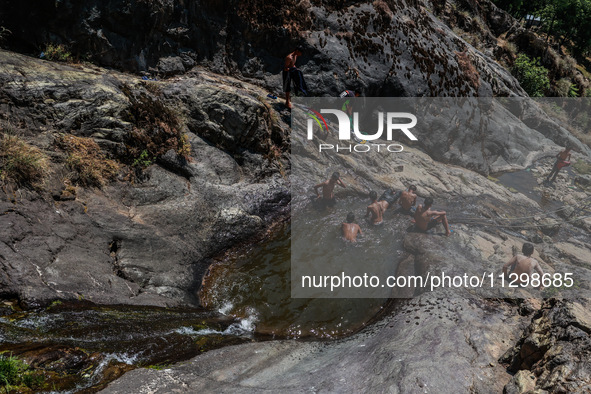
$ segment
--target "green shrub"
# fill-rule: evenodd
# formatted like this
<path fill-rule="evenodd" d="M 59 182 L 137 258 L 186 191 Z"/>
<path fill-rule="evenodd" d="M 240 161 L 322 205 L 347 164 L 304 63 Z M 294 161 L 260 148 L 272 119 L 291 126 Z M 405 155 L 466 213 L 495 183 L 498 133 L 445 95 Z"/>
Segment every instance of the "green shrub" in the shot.
<path fill-rule="evenodd" d="M 26 372 L 29 370 L 29 366 L 22 361 L 15 357 L 0 355 L 0 386 L 19 386 L 26 383 L 34 384 L 35 380 L 30 372 Z M 25 376 L 30 377 L 25 379 Z"/>
<path fill-rule="evenodd" d="M 579 89 L 575 83 L 571 84 L 569 89 L 568 96 L 569 97 L 578 97 L 579 95 Z"/>
<path fill-rule="evenodd" d="M 41 150 L 30 145 L 16 135 L 11 135 L 4 132 L 0 135 L 0 181 L 12 181 L 20 185 L 38 186 L 44 179 L 48 172 L 48 165 L 49 161 L 46 156 Z"/>
<path fill-rule="evenodd" d="M 72 60 L 72 56 L 65 46 L 61 44 L 57 45 L 51 44 L 47 44 L 44 53 L 44 59 L 51 61 L 56 61 L 67 62 Z"/>
<path fill-rule="evenodd" d="M 143 150 L 139 156 L 133 161 L 132 166 L 135 167 L 145 168 L 148 167 L 153 164 L 153 162 L 148 153 L 147 150 Z"/>
<path fill-rule="evenodd" d="M 520 83 L 523 89 L 532 97 L 542 97 L 551 84 L 548 76 L 548 70 L 540 64 L 540 59 L 535 59 L 531 60 L 526 54 L 520 54 L 515 61 L 511 71 Z"/>
<path fill-rule="evenodd" d="M 4 386 L 6 392 L 8 392 L 10 387 L 14 387 L 25 386 L 32 389 L 37 388 L 42 385 L 44 381 L 44 376 L 32 371 L 26 363 L 11 355 L 10 356 L 0 355 L 0 387 Z M 21 392 L 21 389 L 16 391 Z"/>
<path fill-rule="evenodd" d="M 578 97 L 578 93 L 579 91 L 576 85 L 572 83 L 570 79 L 566 78 L 562 78 L 557 82 L 556 87 L 556 92 L 559 97 Z"/>

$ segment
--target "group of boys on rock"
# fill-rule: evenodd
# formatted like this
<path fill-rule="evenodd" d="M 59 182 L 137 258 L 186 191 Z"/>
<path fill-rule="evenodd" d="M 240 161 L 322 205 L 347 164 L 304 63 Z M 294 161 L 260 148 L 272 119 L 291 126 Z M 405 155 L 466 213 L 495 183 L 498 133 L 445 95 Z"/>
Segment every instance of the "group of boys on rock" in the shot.
<path fill-rule="evenodd" d="M 367 207 L 365 218 L 369 218 L 370 223 L 375 226 L 383 225 L 383 214 L 398 202 L 398 212 L 413 216 L 415 231 L 426 232 L 433 228 L 440 223 L 444 225 L 446 237 L 451 234 L 445 211 L 437 211 L 432 209 L 433 201 L 432 197 L 425 198 L 424 203 L 416 207 L 416 186 L 410 185 L 408 190 L 396 192 L 392 189 L 388 189 L 378 199 L 376 191 L 370 191 L 369 196 L 371 203 Z M 283 87 L 286 97 L 285 106 L 291 109 L 291 85 L 307 97 L 308 89 L 302 73 L 295 65 L 298 57 L 302 55 L 302 50 L 299 46 L 296 50 L 286 56 L 282 73 Z M 517 254 L 502 267 L 504 275 L 512 273 L 520 275 L 525 273 L 531 276 L 535 272 L 544 275 L 539 263 L 531 257 L 535 248 L 529 243 L 524 243 L 522 247 L 522 254 Z M 334 189 L 336 185 L 346 187 L 337 171 L 330 178 L 314 187 L 318 200 L 325 206 L 331 206 L 335 205 Z M 349 212 L 341 227 L 343 239 L 352 242 L 356 242 L 357 236 L 362 233 L 361 227 L 355 222 L 355 216 L 353 212 Z M 551 185 L 555 180 L 561 168 L 570 165 L 571 147 L 567 147 L 556 156 L 556 161 L 544 184 Z M 340 98 L 353 97 L 358 97 L 359 93 L 350 90 L 346 90 L 340 94 Z M 343 106 L 343 110 L 351 116 L 352 109 L 348 100 Z M 318 190 L 322 188 L 322 196 Z"/>
<path fill-rule="evenodd" d="M 395 192 L 393 189 L 387 189 L 378 199 L 376 191 L 370 191 L 369 196 L 371 203 L 367 206 L 365 218 L 369 218 L 369 222 L 375 226 L 383 225 L 383 215 L 388 208 L 392 208 L 398 203 L 399 207 L 397 212 L 410 215 L 414 217 L 415 227 L 416 231 L 422 232 L 426 232 L 442 222 L 448 237 L 451 233 L 445 211 L 437 211 L 432 209 L 433 200 L 430 196 L 425 199 L 423 204 L 415 208 L 417 198 L 416 191 L 416 186 L 410 185 L 408 190 Z M 334 188 L 338 185 L 342 187 L 346 187 L 338 172 L 334 172 L 330 179 L 314 186 L 318 201 L 324 206 L 331 206 L 335 205 Z M 358 234 L 363 234 L 359 225 L 355 223 L 355 215 L 351 212 L 349 212 L 345 221 L 342 225 L 342 230 L 343 238 L 348 241 L 355 242 Z M 318 191 L 322 188 L 322 194 Z"/>
<path fill-rule="evenodd" d="M 425 233 L 441 222 L 446 230 L 446 237 L 451 234 L 445 211 L 438 211 L 431 209 L 433 202 L 431 197 L 425 198 L 424 203 L 415 207 L 417 198 L 415 185 L 410 185 L 408 190 L 395 192 L 392 188 L 387 189 L 378 199 L 376 191 L 369 192 L 370 203 L 367 207 L 365 216 L 373 226 L 383 225 L 383 214 L 387 209 L 392 207 L 398 202 L 399 207 L 397 212 L 414 216 L 414 226 L 416 231 Z M 532 257 L 535 247 L 530 243 L 524 243 L 522 247 L 522 254 L 517 254 L 508 261 L 501 269 L 505 275 L 513 274 L 517 275 L 517 284 L 526 284 L 521 275 L 526 274 L 531 277 L 534 272 L 543 275 L 543 271 L 539 262 Z M 338 185 L 342 187 L 346 187 L 338 172 L 334 172 L 330 179 L 314 186 L 317 201 L 321 202 L 323 206 L 335 206 L 334 188 Z M 362 233 L 361 227 L 355 222 L 355 216 L 353 212 L 349 212 L 341 227 L 343 239 L 355 243 L 358 235 Z M 322 194 L 318 191 L 322 188 Z M 543 288 L 540 284 L 539 289 Z"/>

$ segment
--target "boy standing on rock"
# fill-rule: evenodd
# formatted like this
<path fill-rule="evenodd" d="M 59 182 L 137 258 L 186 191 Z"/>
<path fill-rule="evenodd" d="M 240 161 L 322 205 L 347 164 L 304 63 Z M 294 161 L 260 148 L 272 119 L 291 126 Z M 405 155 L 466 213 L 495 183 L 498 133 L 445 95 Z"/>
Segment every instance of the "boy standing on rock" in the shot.
<path fill-rule="evenodd" d="M 571 152 L 570 154 L 571 148 L 570 146 L 566 146 L 564 150 L 559 153 L 556 157 L 557 159 L 552 170 L 546 179 L 546 183 L 553 183 L 557 175 L 561 168 L 570 165 Z"/>
<path fill-rule="evenodd" d="M 286 96 L 286 100 L 285 105 L 291 109 L 292 105 L 290 99 L 292 81 L 295 89 L 300 90 L 302 94 L 307 95 L 307 87 L 302 74 L 295 64 L 298 57 L 302 55 L 302 51 L 300 47 L 297 47 L 292 53 L 288 54 L 285 58 L 284 66 L 282 74 L 283 82 L 283 90 Z"/>
<path fill-rule="evenodd" d="M 361 228 L 358 224 L 354 223 L 355 219 L 355 215 L 350 211 L 347 216 L 346 221 L 342 225 L 342 230 L 343 238 L 348 241 L 356 242 L 356 238 L 358 234 L 362 234 Z"/>

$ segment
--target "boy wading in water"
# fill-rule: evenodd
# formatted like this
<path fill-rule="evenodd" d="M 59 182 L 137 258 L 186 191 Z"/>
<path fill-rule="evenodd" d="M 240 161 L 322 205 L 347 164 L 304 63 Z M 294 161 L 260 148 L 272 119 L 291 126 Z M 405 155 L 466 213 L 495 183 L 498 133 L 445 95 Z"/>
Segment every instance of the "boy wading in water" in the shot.
<path fill-rule="evenodd" d="M 369 196 L 372 203 L 367 207 L 365 218 L 371 215 L 371 223 L 374 225 L 379 225 L 383 223 L 383 214 L 386 210 L 388 206 L 388 202 L 384 201 L 377 201 L 377 194 L 375 191 L 371 191 Z"/>
<path fill-rule="evenodd" d="M 331 178 L 313 187 L 317 196 L 317 200 L 327 205 L 333 205 L 336 203 L 334 195 L 334 189 L 336 185 L 343 187 L 347 187 L 340 178 L 340 174 L 338 172 L 334 172 L 331 177 Z M 319 189 L 322 188 L 322 196 L 320 196 Z"/>
<path fill-rule="evenodd" d="M 354 223 L 355 219 L 355 215 L 350 211 L 347 216 L 346 221 L 342 223 L 342 231 L 343 239 L 352 242 L 356 242 L 356 238 L 358 234 L 362 234 L 361 228 L 358 224 Z"/>

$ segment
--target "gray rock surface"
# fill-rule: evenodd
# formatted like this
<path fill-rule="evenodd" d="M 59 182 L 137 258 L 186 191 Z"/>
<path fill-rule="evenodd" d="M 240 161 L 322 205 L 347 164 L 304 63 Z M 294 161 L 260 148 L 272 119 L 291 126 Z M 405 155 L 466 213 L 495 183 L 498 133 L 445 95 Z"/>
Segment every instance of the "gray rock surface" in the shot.
<path fill-rule="evenodd" d="M 589 362 L 591 347 L 591 341 L 589 336 L 591 332 L 591 316 L 589 309 L 588 300 L 574 301 L 562 301 L 553 299 L 546 302 L 533 318 L 531 323 L 514 348 L 510 349 L 500 361 L 509 363 L 509 370 L 517 373 L 505 389 L 507 393 L 514 392 L 525 392 L 513 390 L 515 386 L 520 386 L 519 381 L 521 376 L 530 376 L 530 381 L 527 386 L 531 389 L 544 390 L 551 392 L 586 392 L 591 390 L 590 380 L 591 370 Z"/>
<path fill-rule="evenodd" d="M 467 43 L 417 1 L 340 2 L 284 2 L 279 5 L 249 0 L 223 7 L 216 3 L 196 1 L 46 2 L 36 7 L 12 0 L 0 4 L 0 13 L 14 34 L 11 46 L 38 52 L 40 43 L 51 41 L 69 43 L 74 51 L 113 68 L 175 75 L 202 64 L 217 72 L 241 75 L 243 81 L 194 68 L 188 75 L 163 81 L 141 81 L 136 77 L 87 65 L 60 65 L 0 51 L 0 113 L 26 132 L 28 139 L 51 154 L 56 170 L 64 155 L 54 143 L 59 131 L 95 139 L 109 156 L 121 158 L 137 121 L 128 115 L 132 99 L 145 96 L 176 109 L 193 151 L 188 162 L 171 150 L 163 154 L 132 184 L 123 175 L 101 190 L 78 187 L 75 197 L 55 200 L 24 189 L 7 190 L 0 203 L 0 296 L 17 296 L 26 307 L 58 299 L 84 299 L 99 303 L 179 305 L 196 304 L 195 290 L 212 257 L 260 233 L 284 212 L 290 200 L 285 178 L 287 133 L 281 113 L 263 99 L 269 91 L 279 91 L 282 57 L 299 43 L 306 51 L 299 63 L 314 94 L 334 96 L 346 87 L 361 90 L 367 95 L 418 96 L 524 96 L 516 81 L 487 53 Z M 520 392 L 532 387 L 530 370 L 537 389 L 588 390 L 588 318 L 585 303 L 547 303 L 540 312 L 535 302 L 505 302 L 499 297 L 487 300 L 443 291 L 400 302 L 390 316 L 350 338 L 325 343 L 290 341 L 259 342 L 220 349 L 164 370 L 136 369 L 109 386 L 104 392 L 278 392 L 325 391 L 334 392 Z M 479 205 L 479 214 L 493 221 L 525 210 L 540 214 L 539 204 L 484 177 L 488 172 L 523 168 L 567 141 L 574 142 L 585 157 L 590 151 L 532 105 L 508 110 L 505 122 L 491 126 L 491 136 L 444 132 L 408 150 L 413 155 L 359 164 L 343 158 L 334 164 L 346 172 L 347 193 L 366 196 L 367 190 L 418 184 L 420 197 L 430 196 Z M 484 264 L 499 268 L 524 241 L 519 232 L 508 235 L 491 227 L 457 223 L 452 238 L 407 234 L 404 239 L 405 255 L 400 271 L 423 273 L 427 270 L 463 273 L 481 270 Z M 547 235 L 535 255 L 546 272 L 573 272 L 581 279 L 589 275 L 589 241 L 567 222 L 560 231 L 574 232 L 575 237 L 555 240 Z M 309 186 L 326 177 L 325 169 L 319 167 L 312 151 L 303 163 L 307 176 L 294 182 L 294 208 L 301 209 Z M 489 11 L 481 15 L 496 35 L 513 26 L 506 15 L 484 0 Z M 61 196 L 63 168 L 55 173 L 47 194 Z M 575 207 L 586 193 L 568 193 Z M 538 295 L 517 289 L 512 296 L 526 298 Z M 516 375 L 512 378 L 498 360 L 507 361 Z M 591 226 L 582 219 L 578 230 Z M 268 90 L 244 82 L 247 78 Z M 495 39 L 483 31 L 485 41 Z M 579 288 L 589 291 L 587 281 Z"/>
<path fill-rule="evenodd" d="M 477 292 L 441 290 L 428 294 L 415 287 L 406 296 L 420 295 L 412 301 L 400 300 L 392 312 L 381 321 L 348 338 L 324 343 L 279 341 L 241 345 L 213 351 L 162 371 L 142 369 L 132 371 L 107 387 L 104 393 L 122 393 L 132 390 L 151 392 L 173 392 L 212 391 L 248 393 L 269 391 L 296 392 L 314 391 L 343 392 L 523 392 L 534 387 L 547 389 L 555 381 L 569 378 L 564 369 L 557 370 L 543 387 L 539 375 L 526 368 L 514 376 L 506 372 L 503 355 L 512 354 L 522 341 L 517 337 L 529 335 L 528 324 L 535 324 L 541 312 L 538 298 L 552 293 L 517 288 L 487 293 L 487 299 L 476 297 Z M 369 189 L 380 190 L 387 187 L 402 188 L 411 183 L 417 184 L 419 197 L 435 196 L 440 204 L 457 199 L 461 203 L 447 205 L 446 209 L 452 220 L 454 231 L 451 237 L 401 232 L 405 254 L 396 274 L 434 274 L 445 272 L 453 276 L 487 271 L 498 274 L 524 242 L 522 234 L 514 231 L 502 232 L 495 223 L 495 219 L 524 216 L 526 211 L 533 219 L 519 224 L 537 236 L 535 219 L 546 215 L 533 200 L 471 170 L 441 164 L 415 148 L 405 147 L 406 155 L 365 155 L 354 160 L 348 155 L 334 155 L 327 168 L 316 150 L 297 143 L 292 148 L 292 172 L 301 176 L 293 177 L 293 207 L 296 213 L 306 209 L 310 185 L 322 180 L 334 169 L 339 169 L 348 188 L 336 190 L 337 198 L 357 195 L 365 198 Z M 588 259 L 589 242 L 570 240 L 564 243 L 551 241 L 537 246 L 534 255 L 547 273 L 573 272 L 579 280 L 577 294 L 589 291 L 589 267 L 581 262 Z M 463 225 L 460 211 L 469 211 L 468 217 L 475 217 L 472 208 L 477 210 L 481 226 L 469 220 Z M 567 388 L 585 387 L 586 378 L 579 380 L 576 376 Z M 559 232 L 577 231 L 571 224 L 563 223 Z M 573 361 L 574 368 L 586 368 L 586 363 Z M 549 361 L 545 368 L 551 370 L 555 364 Z M 544 324 L 537 331 L 545 332 Z"/>
<path fill-rule="evenodd" d="M 404 306 L 405 311 L 396 316 L 390 316 L 376 326 L 348 339 L 323 344 L 280 341 L 233 347 L 210 352 L 191 361 L 162 371 L 134 370 L 102 391 L 106 393 L 122 393 L 131 390 L 143 390 L 160 393 L 176 391 L 187 392 L 197 391 L 246 392 L 274 391 L 291 392 L 321 391 L 336 392 L 393 392 L 398 393 L 431 391 L 444 392 L 499 392 L 509 377 L 493 357 L 507 347 L 515 332 L 519 330 L 521 318 L 509 307 L 481 300 L 474 303 L 466 300 L 441 300 L 425 297 Z M 488 324 L 503 328 L 493 334 L 486 330 Z M 418 349 L 429 349 L 428 354 Z"/>
<path fill-rule="evenodd" d="M 164 82 L 142 81 L 136 77 L 87 66 L 62 65 L 1 51 L 2 67 L 0 98 L 1 114 L 34 143 L 54 155 L 53 174 L 44 186 L 49 195 L 23 190 L 3 195 L 0 205 L 0 294 L 18 297 L 24 305 L 33 305 L 55 299 L 82 299 L 106 304 L 197 305 L 196 291 L 212 257 L 243 241 L 256 237 L 269 225 L 286 213 L 290 198 L 285 177 L 280 174 L 282 149 L 286 148 L 286 133 L 284 123 L 271 122 L 270 107 L 257 98 L 265 94 L 260 89 L 226 78 L 222 81 L 207 73 Z M 77 186 L 75 197 L 53 200 L 50 195 L 60 196 L 66 174 L 63 166 L 64 156 L 55 140 L 63 132 L 82 137 L 93 136 L 110 156 L 125 161 L 132 133 L 138 127 L 128 115 L 133 97 L 147 97 L 174 108 L 180 119 L 186 116 L 192 120 L 182 124 L 192 149 L 188 162 L 171 150 L 159 157 L 133 183 L 122 179 L 130 174 L 121 173 L 118 181 L 108 184 L 102 190 Z M 267 152 L 274 149 L 277 155 L 269 157 Z"/>

